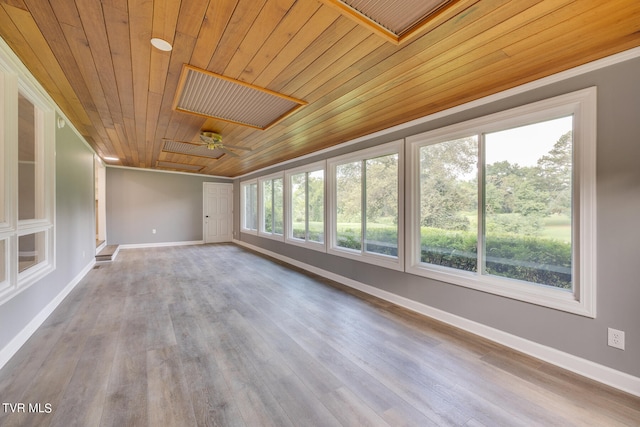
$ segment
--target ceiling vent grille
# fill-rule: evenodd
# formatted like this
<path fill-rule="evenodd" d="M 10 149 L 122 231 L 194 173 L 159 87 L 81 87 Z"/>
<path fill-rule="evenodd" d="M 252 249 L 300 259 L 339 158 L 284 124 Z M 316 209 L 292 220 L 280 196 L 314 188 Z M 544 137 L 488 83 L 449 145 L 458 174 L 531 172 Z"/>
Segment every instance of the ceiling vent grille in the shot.
<path fill-rule="evenodd" d="M 243 125 L 264 130 L 272 126 L 308 103 L 303 101 L 243 82 L 239 81 L 185 64 L 183 68 L 173 106 L 175 110 Z"/>
<path fill-rule="evenodd" d="M 206 145 L 193 143 L 165 140 L 162 151 L 175 154 L 183 154 L 191 156 L 201 157 L 211 159 L 218 159 L 226 153 L 219 149 L 209 150 Z"/>
<path fill-rule="evenodd" d="M 344 14 L 362 24 L 395 43 L 399 43 L 419 31 L 438 14 L 458 0 L 322 0 L 327 4 L 336 7 Z"/>

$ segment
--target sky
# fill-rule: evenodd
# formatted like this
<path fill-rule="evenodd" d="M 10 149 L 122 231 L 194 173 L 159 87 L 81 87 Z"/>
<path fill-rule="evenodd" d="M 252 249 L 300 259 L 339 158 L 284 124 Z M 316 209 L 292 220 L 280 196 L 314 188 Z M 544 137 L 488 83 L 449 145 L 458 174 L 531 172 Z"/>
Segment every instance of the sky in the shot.
<path fill-rule="evenodd" d="M 498 132 L 485 134 L 486 142 L 486 164 L 491 164 L 497 161 L 507 160 L 512 164 L 516 163 L 521 166 L 535 166 L 538 159 L 550 151 L 559 138 L 568 131 L 572 129 L 572 115 L 564 118 L 557 119 Z"/>

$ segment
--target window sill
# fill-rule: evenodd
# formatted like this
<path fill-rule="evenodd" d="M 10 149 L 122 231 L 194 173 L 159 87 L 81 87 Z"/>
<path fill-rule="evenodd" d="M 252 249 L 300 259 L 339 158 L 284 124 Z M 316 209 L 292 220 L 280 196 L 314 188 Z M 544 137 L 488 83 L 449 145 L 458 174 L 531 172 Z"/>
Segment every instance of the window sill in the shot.
<path fill-rule="evenodd" d="M 446 267 L 433 266 L 421 263 L 408 266 L 406 272 L 412 274 L 452 284 L 541 306 L 587 317 L 595 318 L 595 306 L 589 302 L 593 300 L 587 296 L 579 298 L 571 291 L 515 280 L 488 275 L 480 275 L 474 272 L 460 271 Z"/>

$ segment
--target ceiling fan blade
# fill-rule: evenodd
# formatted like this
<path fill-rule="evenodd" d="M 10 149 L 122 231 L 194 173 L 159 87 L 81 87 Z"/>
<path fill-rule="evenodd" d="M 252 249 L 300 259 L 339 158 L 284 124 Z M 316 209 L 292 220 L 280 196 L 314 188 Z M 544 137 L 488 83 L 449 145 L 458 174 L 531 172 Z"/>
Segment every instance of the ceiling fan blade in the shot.
<path fill-rule="evenodd" d="M 228 154 L 233 157 L 238 157 L 238 154 L 235 153 L 225 148 L 220 147 L 216 149 L 218 149 L 222 151 L 227 154 Z"/>
<path fill-rule="evenodd" d="M 167 141 L 181 143 L 189 144 L 194 145 L 204 145 L 207 144 L 199 141 L 190 141 L 180 140 L 169 138 L 162 138 L 163 141 Z"/>
<path fill-rule="evenodd" d="M 224 146 L 224 147 L 232 149 L 248 151 L 252 151 L 252 149 L 251 148 L 243 147 L 239 146 L 231 145 L 225 143 Z"/>
<path fill-rule="evenodd" d="M 185 153 L 189 153 L 193 151 L 195 151 L 202 148 L 205 145 L 201 144 L 198 144 L 192 148 L 185 151 Z"/>

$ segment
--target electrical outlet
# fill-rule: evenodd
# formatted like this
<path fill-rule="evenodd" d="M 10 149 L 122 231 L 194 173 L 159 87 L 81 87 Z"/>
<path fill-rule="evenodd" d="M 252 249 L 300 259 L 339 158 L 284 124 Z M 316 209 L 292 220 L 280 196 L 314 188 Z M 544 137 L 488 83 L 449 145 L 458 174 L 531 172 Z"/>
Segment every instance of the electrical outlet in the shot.
<path fill-rule="evenodd" d="M 609 346 L 623 350 L 625 349 L 625 335 L 624 331 L 616 330 L 617 329 L 608 328 L 608 344 Z"/>
<path fill-rule="evenodd" d="M 156 229 L 152 229 L 152 234 L 156 234 Z"/>

